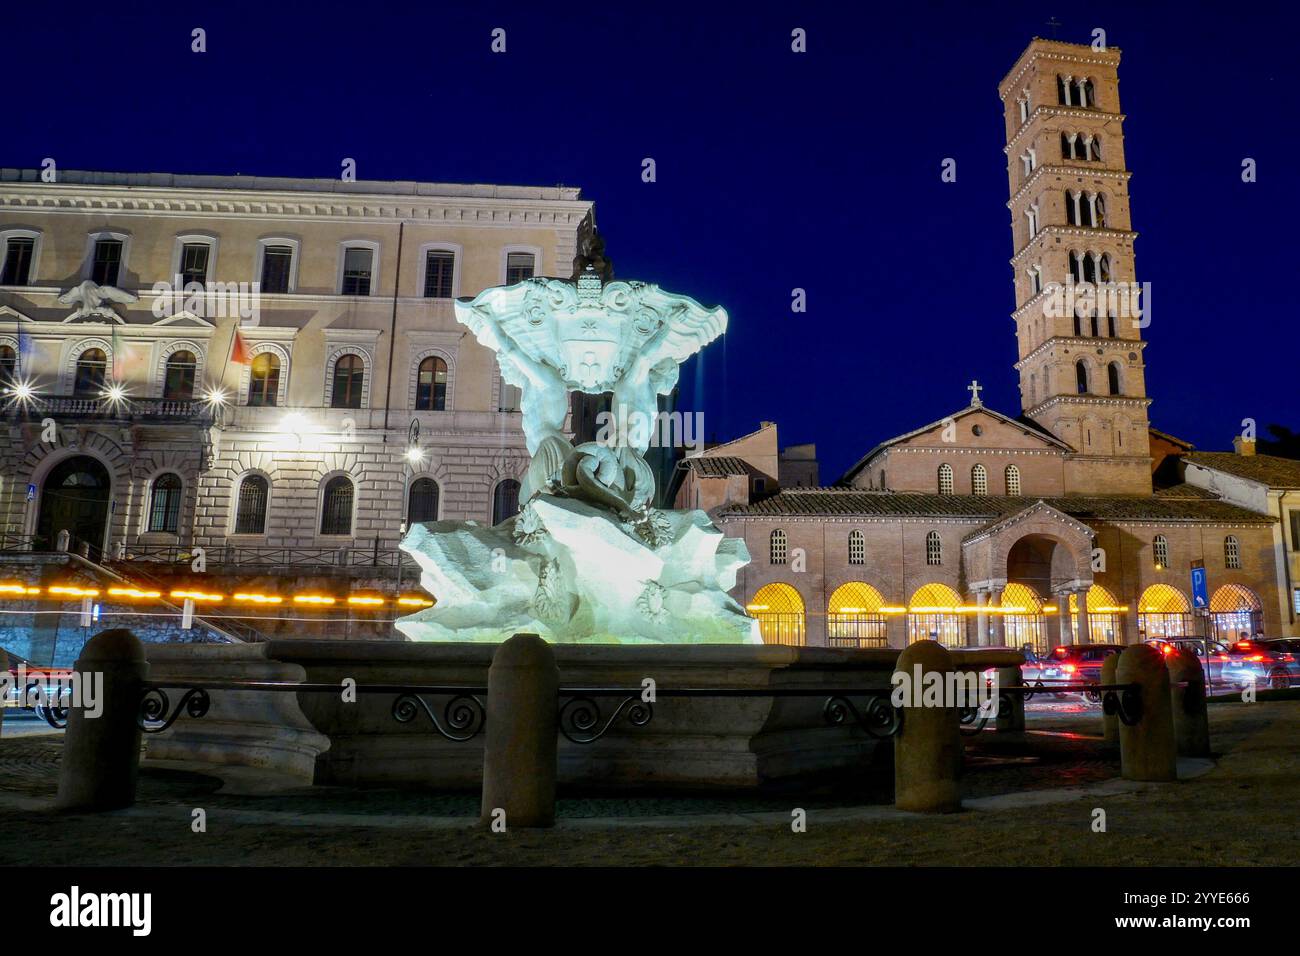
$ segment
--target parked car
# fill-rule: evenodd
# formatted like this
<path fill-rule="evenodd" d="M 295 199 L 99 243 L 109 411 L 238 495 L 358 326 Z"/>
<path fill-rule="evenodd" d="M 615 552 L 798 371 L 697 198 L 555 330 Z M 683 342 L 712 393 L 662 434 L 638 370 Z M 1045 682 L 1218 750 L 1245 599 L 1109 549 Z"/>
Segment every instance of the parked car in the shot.
<path fill-rule="evenodd" d="M 1293 678 L 1300 675 L 1300 665 L 1297 652 L 1281 645 L 1279 640 L 1249 639 L 1235 642 L 1228 647 L 1222 667 L 1223 682 L 1236 687 L 1254 686 L 1271 689 L 1284 689 L 1291 686 Z"/>
<path fill-rule="evenodd" d="M 46 701 L 70 696 L 71 688 L 68 679 L 72 672 L 67 669 L 41 667 L 6 651 L 6 662 L 10 675 L 0 706 L 21 708 L 33 710 L 37 717 L 48 722 L 49 714 L 47 704 L 38 702 L 29 707 L 27 702 L 31 701 L 36 688 L 44 686 Z M 24 675 L 24 686 L 19 685 L 19 673 Z"/>
<path fill-rule="evenodd" d="M 1207 643 L 1203 638 L 1179 638 L 1151 639 L 1145 642 L 1168 654 L 1177 649 L 1190 651 L 1202 662 L 1202 666 L 1207 675 L 1210 688 L 1230 683 L 1223 673 L 1224 666 L 1230 659 L 1229 655 L 1230 649 L 1228 645 L 1217 641 L 1210 641 L 1207 648 Z"/>
<path fill-rule="evenodd" d="M 1050 689 L 1051 682 L 1071 682 L 1100 683 L 1102 664 L 1106 658 L 1123 650 L 1123 646 L 1116 644 L 1073 644 L 1056 647 L 1043 661 L 1038 676 Z M 1100 693 L 1090 691 L 1085 694 L 1092 700 L 1100 700 Z"/>

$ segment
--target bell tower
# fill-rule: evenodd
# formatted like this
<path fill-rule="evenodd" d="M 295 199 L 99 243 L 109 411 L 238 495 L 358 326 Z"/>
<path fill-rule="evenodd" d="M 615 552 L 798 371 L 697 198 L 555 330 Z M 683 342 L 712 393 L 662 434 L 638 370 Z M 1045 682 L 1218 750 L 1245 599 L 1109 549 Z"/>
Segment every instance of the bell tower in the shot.
<path fill-rule="evenodd" d="M 1142 334 L 1146 304 L 1135 279 L 1132 231 L 1117 72 L 1120 50 L 1034 38 L 998 86 L 1005 113 L 1016 310 L 1012 314 L 1016 328 L 1022 412 L 1075 449 L 1066 465 L 1065 486 L 1069 494 L 1148 494 L 1152 493 Z"/>

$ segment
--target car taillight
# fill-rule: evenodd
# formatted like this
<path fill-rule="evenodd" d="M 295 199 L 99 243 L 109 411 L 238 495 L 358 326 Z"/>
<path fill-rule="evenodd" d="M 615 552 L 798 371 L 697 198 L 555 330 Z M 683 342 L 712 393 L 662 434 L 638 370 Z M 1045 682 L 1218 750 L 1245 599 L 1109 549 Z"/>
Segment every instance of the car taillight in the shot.
<path fill-rule="evenodd" d="M 1256 654 L 1244 658 L 1245 661 L 1254 662 L 1259 662 L 1265 660 L 1264 656 L 1260 654 Z"/>
<path fill-rule="evenodd" d="M 1075 665 L 1066 663 L 1062 666 L 1062 670 L 1067 673 L 1075 673 L 1077 669 Z"/>
<path fill-rule="evenodd" d="M 1171 645 L 1166 644 L 1161 646 L 1162 653 L 1166 655 L 1172 653 L 1172 649 Z"/>

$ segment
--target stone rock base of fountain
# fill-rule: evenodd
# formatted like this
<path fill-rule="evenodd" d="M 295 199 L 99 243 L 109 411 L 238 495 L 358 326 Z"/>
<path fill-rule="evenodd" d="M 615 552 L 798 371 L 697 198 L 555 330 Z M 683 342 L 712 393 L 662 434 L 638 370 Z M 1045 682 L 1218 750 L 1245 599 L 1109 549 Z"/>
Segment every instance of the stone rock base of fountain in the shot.
<path fill-rule="evenodd" d="M 743 540 L 725 537 L 703 511 L 651 510 L 645 520 L 630 524 L 608 511 L 575 499 L 545 494 L 534 497 L 517 516 L 494 527 L 468 522 L 432 522 L 414 526 L 401 545 L 422 567 L 421 585 L 437 598 L 436 606 L 398 620 L 395 627 L 413 641 L 499 642 L 518 632 L 536 633 L 555 643 L 654 644 L 761 644 L 758 623 L 727 592 L 735 586 L 737 570 L 750 560 Z"/>

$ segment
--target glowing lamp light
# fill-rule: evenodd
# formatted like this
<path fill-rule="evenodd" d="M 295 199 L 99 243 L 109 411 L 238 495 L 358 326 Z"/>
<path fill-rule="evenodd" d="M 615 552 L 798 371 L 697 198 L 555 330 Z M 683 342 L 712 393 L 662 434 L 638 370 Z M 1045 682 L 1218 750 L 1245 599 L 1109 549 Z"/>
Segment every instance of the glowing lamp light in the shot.
<path fill-rule="evenodd" d="M 111 404 L 119 404 L 125 401 L 127 397 L 127 392 L 125 387 L 121 383 L 114 382 L 104 389 L 103 395 Z"/>
<path fill-rule="evenodd" d="M 409 606 L 428 607 L 433 606 L 434 602 L 426 598 L 417 596 L 403 596 L 398 598 L 396 603 L 403 606 Z"/>
<path fill-rule="evenodd" d="M 909 610 L 905 607 L 897 606 L 885 606 L 880 608 L 880 612 L 887 614 L 905 614 Z"/>
<path fill-rule="evenodd" d="M 408 462 L 415 464 L 422 462 L 424 458 L 424 453 L 422 449 L 412 446 L 406 450 L 405 457 Z"/>
<path fill-rule="evenodd" d="M 174 598 L 189 599 L 194 601 L 217 602 L 224 600 L 224 595 L 212 593 L 208 593 L 197 590 L 174 590 L 170 592 L 170 596 Z"/>
<path fill-rule="evenodd" d="M 48 594 L 57 595 L 68 597 L 94 597 L 100 595 L 98 589 L 89 589 L 68 585 L 58 585 L 49 587 Z"/>
<path fill-rule="evenodd" d="M 375 606 L 385 604 L 384 598 L 366 595 L 350 595 L 347 599 L 348 605 L 365 606 Z"/>
<path fill-rule="evenodd" d="M 18 595 L 35 594 L 40 594 L 40 587 L 31 587 L 18 583 L 6 583 L 0 585 L 0 594 L 14 594 Z"/>
<path fill-rule="evenodd" d="M 10 392 L 15 400 L 19 402 L 29 402 L 35 395 L 35 390 L 31 384 L 25 381 L 20 381 L 11 386 Z"/>
<path fill-rule="evenodd" d="M 1046 606 L 1042 608 L 1042 612 L 1046 614 L 1057 613 L 1059 609 L 1055 606 Z"/>
<path fill-rule="evenodd" d="M 133 587 L 110 587 L 107 592 L 109 596 L 136 599 L 155 599 L 161 597 L 161 592 L 157 591 L 143 591 Z"/>
<path fill-rule="evenodd" d="M 267 595 L 256 593 L 234 593 L 233 600 L 258 604 L 278 604 L 282 602 L 283 598 L 276 595 Z"/>
<path fill-rule="evenodd" d="M 751 611 L 764 611 L 769 609 L 769 606 L 765 604 L 751 604 L 746 606 L 746 610 Z"/>
<path fill-rule="evenodd" d="M 293 599 L 294 603 L 300 604 L 319 605 L 332 605 L 336 602 L 333 596 L 308 594 L 306 595 L 295 595 Z"/>
<path fill-rule="evenodd" d="M 227 398 L 224 388 L 215 387 L 206 391 L 204 395 L 204 401 L 211 406 L 218 406 L 226 404 Z"/>

